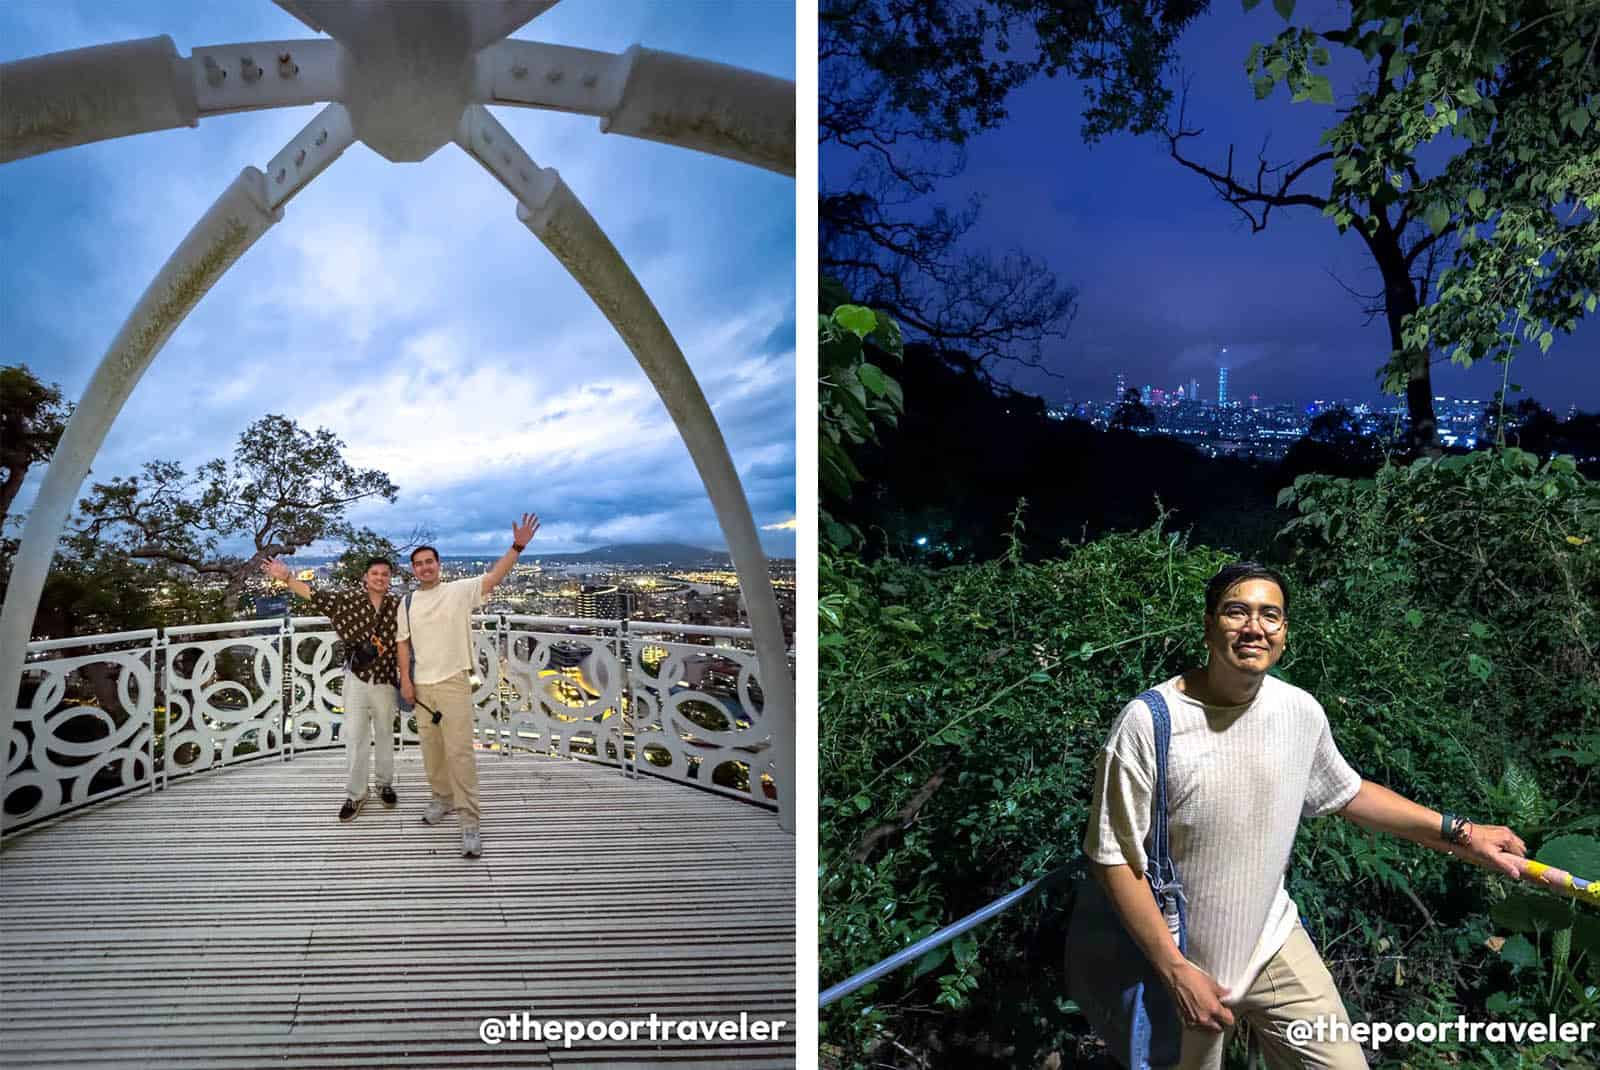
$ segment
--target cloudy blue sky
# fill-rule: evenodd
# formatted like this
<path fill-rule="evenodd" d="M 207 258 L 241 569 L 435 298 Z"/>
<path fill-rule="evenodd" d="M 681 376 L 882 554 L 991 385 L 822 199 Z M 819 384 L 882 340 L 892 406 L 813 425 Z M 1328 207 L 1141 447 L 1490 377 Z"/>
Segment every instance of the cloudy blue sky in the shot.
<path fill-rule="evenodd" d="M 516 220 L 513 198 L 453 145 L 418 164 L 392 164 L 358 143 L 286 207 L 286 214 L 200 303 L 137 386 L 98 456 L 90 480 L 131 473 L 151 458 L 193 463 L 230 453 L 240 431 L 267 412 L 338 431 L 353 463 L 385 469 L 401 489 L 397 504 L 358 508 L 352 519 L 396 536 L 426 524 L 446 554 L 499 548 L 524 508 L 541 513 L 540 549 L 549 552 L 622 541 L 674 539 L 722 549 L 724 542 L 686 450 L 652 388 L 605 319 L 545 249 Z M 539 165 L 557 169 L 625 255 L 681 344 L 719 418 L 770 555 L 795 554 L 795 193 L 793 180 L 730 161 L 600 132 L 595 118 L 498 107 L 495 112 Z M 245 165 L 260 167 L 319 109 L 297 108 L 203 119 L 199 126 L 82 146 L 0 166 L 0 363 L 24 363 L 75 401 L 137 298 L 191 226 Z M 614 53 L 637 43 L 794 78 L 794 9 L 790 4 L 567 0 L 514 35 Z M 268 0 L 165 4 L 12 0 L 0 6 L 0 60 L 168 33 L 183 56 L 201 45 L 317 36 Z M 40 477 L 35 473 L 17 506 L 25 510 Z"/>

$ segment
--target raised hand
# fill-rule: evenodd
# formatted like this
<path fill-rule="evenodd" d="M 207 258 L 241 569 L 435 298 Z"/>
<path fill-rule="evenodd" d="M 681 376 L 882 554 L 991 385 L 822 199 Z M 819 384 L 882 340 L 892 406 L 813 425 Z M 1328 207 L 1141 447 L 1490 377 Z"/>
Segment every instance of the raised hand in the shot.
<path fill-rule="evenodd" d="M 513 526 L 513 541 L 516 545 L 525 546 L 530 542 L 540 525 L 538 515 L 526 512 L 522 517 L 521 523 Z"/>
<path fill-rule="evenodd" d="M 292 574 L 291 569 L 285 564 L 275 558 L 268 558 L 262 562 L 263 571 L 274 580 L 284 581 L 288 580 Z"/>

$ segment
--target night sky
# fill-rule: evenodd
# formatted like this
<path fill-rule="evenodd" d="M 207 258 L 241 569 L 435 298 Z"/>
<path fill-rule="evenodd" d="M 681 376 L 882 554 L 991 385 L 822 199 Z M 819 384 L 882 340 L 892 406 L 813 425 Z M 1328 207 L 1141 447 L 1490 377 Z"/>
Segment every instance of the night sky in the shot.
<path fill-rule="evenodd" d="M 1388 355 L 1387 331 L 1381 317 L 1373 323 L 1333 276 L 1357 291 L 1375 292 L 1381 284 L 1363 243 L 1352 231 L 1343 236 L 1313 208 L 1273 209 L 1267 230 L 1258 234 L 1198 176 L 1169 158 L 1165 137 L 1113 136 L 1090 148 L 1080 138 L 1082 99 L 1075 81 L 1036 80 L 1010 98 L 1005 126 L 970 140 L 965 172 L 941 185 L 937 199 L 956 207 L 974 192 L 984 198 L 983 214 L 970 236 L 973 246 L 1000 254 L 1016 248 L 1046 260 L 1061 281 L 1079 290 L 1079 312 L 1065 339 L 1048 343 L 1045 362 L 1060 378 L 997 365 L 999 377 L 1050 401 L 1110 399 L 1116 371 L 1125 370 L 1130 385 L 1170 389 L 1197 377 L 1202 399 L 1215 400 L 1219 348 L 1229 348 L 1231 395 L 1242 400 L 1257 392 L 1264 403 L 1383 399 L 1376 373 Z M 1187 126 L 1204 128 L 1206 137 L 1186 141 L 1185 153 L 1220 171 L 1230 139 L 1251 176 L 1265 134 L 1271 163 L 1313 155 L 1333 109 L 1311 103 L 1291 104 L 1282 86 L 1266 101 L 1256 101 L 1243 67 L 1252 42 L 1271 40 L 1285 24 L 1268 3 L 1245 15 L 1238 0 L 1220 0 L 1183 37 L 1177 53 L 1190 80 Z M 1511 366 L 1510 380 L 1563 417 L 1569 404 L 1600 411 L 1600 325 L 1593 316 L 1572 335 L 1558 334 L 1546 357 L 1530 346 Z M 1490 399 L 1506 369 L 1492 362 L 1470 369 L 1434 364 L 1434 394 Z M 1319 27 L 1343 26 L 1331 3 L 1301 3 L 1297 13 Z M 1351 100 L 1358 68 L 1335 69 L 1335 101 Z M 830 180 L 846 175 L 849 163 L 832 152 L 823 161 Z M 1323 164 L 1306 190 L 1325 194 L 1332 170 Z"/>
<path fill-rule="evenodd" d="M 361 503 L 351 518 L 401 540 L 419 523 L 447 555 L 500 549 L 523 510 L 543 516 L 537 551 L 560 552 L 617 542 L 677 540 L 720 549 L 724 544 L 703 486 L 664 407 L 609 323 L 543 246 L 517 220 L 513 197 L 453 144 L 417 164 L 393 164 L 357 143 L 285 207 L 285 218 L 256 243 L 189 316 L 136 387 L 95 462 L 90 482 L 133 473 L 153 458 L 193 464 L 230 453 L 241 430 L 269 412 L 339 433 L 352 463 L 384 469 L 401 489 L 397 503 Z M 795 184 L 789 177 L 671 146 L 602 133 L 597 118 L 498 106 L 494 111 L 539 165 L 557 169 L 625 256 L 676 336 L 719 419 L 769 554 L 795 554 Z M 24 363 L 75 402 L 130 309 L 179 241 L 246 164 L 261 168 L 321 106 L 208 117 L 198 126 L 105 141 L 0 166 L 0 363 Z M 794 78 L 793 5 L 722 2 L 669 7 L 647 0 L 558 4 L 514 36 L 617 53 L 637 43 Z M 269 1 L 136 3 L 12 0 L 0 5 L 0 61 L 167 33 L 182 54 L 215 43 L 308 39 L 318 35 Z M 12 514 L 27 510 L 43 472 L 34 470 Z"/>

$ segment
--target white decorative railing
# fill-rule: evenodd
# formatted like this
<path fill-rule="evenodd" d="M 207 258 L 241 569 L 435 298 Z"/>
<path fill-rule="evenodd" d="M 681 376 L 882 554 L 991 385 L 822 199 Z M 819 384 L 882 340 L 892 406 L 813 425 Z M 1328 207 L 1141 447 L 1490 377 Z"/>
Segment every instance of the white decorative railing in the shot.
<path fill-rule="evenodd" d="M 341 658 L 327 617 L 297 617 L 96 635 L 30 643 L 7 754 L 2 830 L 9 832 L 94 802 L 166 786 L 171 780 L 244 762 L 342 745 Z M 480 681 L 474 691 L 479 748 L 502 757 L 519 750 L 608 764 L 630 777 L 649 775 L 675 780 L 776 810 L 771 730 L 763 721 L 763 700 L 750 630 L 664 623 L 483 614 L 472 618 Z M 415 716 L 401 716 L 397 729 L 401 746 L 417 743 Z"/>

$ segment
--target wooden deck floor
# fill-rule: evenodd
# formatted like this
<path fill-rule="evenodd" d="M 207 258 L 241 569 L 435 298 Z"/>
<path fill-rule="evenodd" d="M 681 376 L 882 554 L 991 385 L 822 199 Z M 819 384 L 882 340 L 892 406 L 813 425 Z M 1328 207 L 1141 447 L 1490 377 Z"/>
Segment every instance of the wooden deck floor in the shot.
<path fill-rule="evenodd" d="M 795 1004 L 794 845 L 771 813 L 696 790 L 574 761 L 481 755 L 484 856 L 463 860 L 454 815 L 436 829 L 419 823 L 427 786 L 414 751 L 398 762 L 399 808 L 385 811 L 373 797 L 355 822 L 341 826 L 343 753 L 320 752 L 198 776 L 11 838 L 0 853 L 0 1065 L 24 1067 L 728 1066 L 793 1065 Z M 510 1039 L 492 1047 L 479 1040 L 479 1021 L 526 1011 L 543 1019 L 739 1019 L 786 1021 L 778 1042 L 665 1039 L 544 1044 Z"/>

